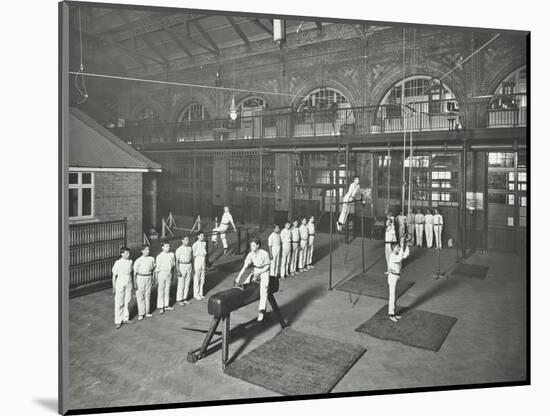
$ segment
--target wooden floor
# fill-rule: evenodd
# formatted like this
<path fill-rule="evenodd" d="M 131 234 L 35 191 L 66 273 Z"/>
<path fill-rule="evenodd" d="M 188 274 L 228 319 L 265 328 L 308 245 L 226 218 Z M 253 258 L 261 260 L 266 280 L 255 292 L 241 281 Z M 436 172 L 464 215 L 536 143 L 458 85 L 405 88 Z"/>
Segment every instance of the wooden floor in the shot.
<path fill-rule="evenodd" d="M 357 391 L 523 380 L 526 376 L 526 261 L 515 255 L 498 253 L 474 254 L 467 259 L 469 263 L 489 266 L 486 279 L 453 276 L 437 281 L 430 275 L 437 271 L 437 252 L 433 249 L 415 249 L 402 275 L 416 284 L 397 300 L 399 305 L 455 316 L 458 320 L 438 353 L 377 339 L 353 330 L 385 305 L 384 300 L 336 291 L 328 291 L 328 236 L 317 233 L 316 268 L 281 282 L 280 292 L 276 296 L 283 314 L 293 328 L 310 334 L 362 345 L 368 350 L 335 388 L 334 392 Z M 197 301 L 161 315 L 115 330 L 113 322 L 113 296 L 108 290 L 70 300 L 70 408 L 77 408 L 182 402 L 274 396 L 278 394 L 222 374 L 220 352 L 193 364 L 186 362 L 187 351 L 200 346 L 205 334 L 183 328 L 206 330 L 211 322 L 206 310 L 207 300 Z M 334 282 L 349 278 L 361 270 L 360 239 L 334 251 Z M 231 343 L 230 358 L 237 358 L 274 336 L 281 329 L 275 321 L 267 320 L 263 325 Z M 370 272 L 384 272 L 383 245 L 382 241 L 366 240 L 366 265 Z M 236 275 L 218 271 L 207 273 L 206 296 L 230 286 Z M 232 327 L 255 317 L 257 303 L 232 314 Z M 455 265 L 456 251 L 447 249 L 441 253 L 441 270 L 449 270 Z"/>

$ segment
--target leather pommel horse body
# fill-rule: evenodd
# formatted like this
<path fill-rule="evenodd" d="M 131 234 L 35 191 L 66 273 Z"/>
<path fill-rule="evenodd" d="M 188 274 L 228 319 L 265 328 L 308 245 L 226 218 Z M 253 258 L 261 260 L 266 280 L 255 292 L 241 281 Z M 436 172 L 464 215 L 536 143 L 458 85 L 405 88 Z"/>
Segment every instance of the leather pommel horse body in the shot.
<path fill-rule="evenodd" d="M 202 346 L 198 349 L 194 350 L 188 352 L 187 360 L 193 364 L 208 354 L 208 347 L 213 344 L 219 341 L 219 338 L 212 343 L 212 339 L 220 322 L 223 321 L 222 342 L 222 368 L 225 369 L 228 361 L 230 334 L 230 313 L 259 300 L 260 294 L 260 285 L 256 282 L 252 282 L 241 288 L 235 287 L 221 291 L 211 296 L 208 301 L 208 313 L 214 316 Z M 279 288 L 279 280 L 275 277 L 270 277 L 268 293 L 268 300 L 274 313 L 283 329 L 286 325 L 273 294 L 277 292 Z"/>

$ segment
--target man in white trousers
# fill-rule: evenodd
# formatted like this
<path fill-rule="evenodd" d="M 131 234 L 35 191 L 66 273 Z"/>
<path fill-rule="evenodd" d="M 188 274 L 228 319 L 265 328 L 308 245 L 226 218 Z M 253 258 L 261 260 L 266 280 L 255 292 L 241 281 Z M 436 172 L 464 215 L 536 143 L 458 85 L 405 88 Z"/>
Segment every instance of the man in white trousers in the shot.
<path fill-rule="evenodd" d="M 269 254 L 264 250 L 260 248 L 262 242 L 257 238 L 253 238 L 250 242 L 250 251 L 245 259 L 244 264 L 235 281 L 234 285 L 238 285 L 242 276 L 247 268 L 252 265 L 253 266 L 253 270 L 243 284 L 247 284 L 253 281 L 259 281 L 260 287 L 260 296 L 258 308 L 258 321 L 263 321 L 268 299 L 269 279 L 270 261 Z"/>
<path fill-rule="evenodd" d="M 189 236 L 182 236 L 182 245 L 176 249 L 175 255 L 177 264 L 178 276 L 178 281 L 176 295 L 176 301 L 182 306 L 188 305 L 188 297 L 189 291 L 193 268 L 193 254 L 192 249 L 189 245 Z"/>
<path fill-rule="evenodd" d="M 162 251 L 157 255 L 155 263 L 156 263 L 157 292 L 157 308 L 160 314 L 164 314 L 165 310 L 173 310 L 173 307 L 169 306 L 169 296 L 173 271 L 176 265 L 174 253 L 170 252 L 170 243 L 164 241 L 161 246 Z"/>
<path fill-rule="evenodd" d="M 280 234 L 282 247 L 281 255 L 280 276 L 284 280 L 289 273 L 289 267 L 290 265 L 292 238 L 290 229 L 291 225 L 287 220 L 283 229 Z"/>
<path fill-rule="evenodd" d="M 337 228 L 340 232 L 346 224 L 349 211 L 350 207 L 348 206 L 350 201 L 356 198 L 360 195 L 360 190 L 359 177 L 355 176 L 352 183 L 350 185 L 348 191 L 344 196 L 342 200 L 343 204 L 342 203 L 342 207 L 337 224 Z"/>
<path fill-rule="evenodd" d="M 114 263 L 112 270 L 112 280 L 114 299 L 114 321 L 116 329 L 120 329 L 122 323 L 129 324 L 134 324 L 135 322 L 129 320 L 129 304 L 131 299 L 132 289 L 132 260 L 130 260 L 130 250 L 126 247 L 122 247 L 120 251 L 121 258 Z"/>
<path fill-rule="evenodd" d="M 299 224 L 298 220 L 294 220 L 293 225 L 291 229 L 291 237 L 292 249 L 290 263 L 290 275 L 295 277 L 297 269 L 299 257 L 300 243 L 300 237 Z"/>
<path fill-rule="evenodd" d="M 236 227 L 231 214 L 228 206 L 224 206 L 224 212 L 222 216 L 220 224 L 212 230 L 212 242 L 217 245 L 217 237 L 219 232 L 222 243 L 224 251 L 224 254 L 226 254 L 228 249 L 228 245 L 225 232 L 228 230 L 230 223 L 232 226 L 235 232 L 236 231 Z"/>
<path fill-rule="evenodd" d="M 420 209 L 417 209 L 417 212 L 414 218 L 416 244 L 418 247 L 422 247 L 423 240 L 424 230 L 425 217 Z"/>
<path fill-rule="evenodd" d="M 389 294 L 388 309 L 389 319 L 394 322 L 398 322 L 401 317 L 396 312 L 396 286 L 401 274 L 402 266 L 402 260 L 409 256 L 409 246 L 405 244 L 405 240 L 401 238 L 401 244 L 394 242 L 391 245 L 391 252 L 388 264 L 388 282 Z"/>
<path fill-rule="evenodd" d="M 203 294 L 203 290 L 205 277 L 206 265 L 206 258 L 207 254 L 205 237 L 202 231 L 197 234 L 197 241 L 193 244 L 192 249 L 194 261 L 194 274 L 193 278 L 194 284 L 194 298 L 197 300 L 201 300 L 205 298 Z"/>
<path fill-rule="evenodd" d="M 442 248 L 442 238 L 443 222 L 443 218 L 438 209 L 437 208 L 434 210 L 433 223 L 435 237 L 436 245 L 437 250 Z"/>
<path fill-rule="evenodd" d="M 434 230 L 433 226 L 434 222 L 434 218 L 430 209 L 427 209 L 427 212 L 424 219 L 425 219 L 425 230 L 427 245 L 428 249 L 432 247 L 433 239 L 433 234 Z"/>
<path fill-rule="evenodd" d="M 308 237 L 307 252 L 305 265 L 306 269 L 313 269 L 312 260 L 314 245 L 315 227 L 314 220 L 314 216 L 310 216 L 309 220 L 307 224 L 308 232 Z"/>
<path fill-rule="evenodd" d="M 307 253 L 307 246 L 309 239 L 309 231 L 307 225 L 307 218 L 302 218 L 301 224 L 299 228 L 300 240 L 300 245 L 298 267 L 300 272 L 305 271 L 306 257 Z"/>
<path fill-rule="evenodd" d="M 277 276 L 278 274 L 280 262 L 281 245 L 281 241 L 280 230 L 279 226 L 275 224 L 272 232 L 268 238 L 268 243 L 270 258 L 270 276 Z"/>
<path fill-rule="evenodd" d="M 141 249 L 142 255 L 135 261 L 133 265 L 135 285 L 137 287 L 136 292 L 136 296 L 138 308 L 138 321 L 142 320 L 146 317 L 152 317 L 150 310 L 150 301 L 153 275 L 153 271 L 155 267 L 155 261 L 153 257 L 149 255 L 150 253 L 150 248 L 147 244 L 143 244 Z"/>

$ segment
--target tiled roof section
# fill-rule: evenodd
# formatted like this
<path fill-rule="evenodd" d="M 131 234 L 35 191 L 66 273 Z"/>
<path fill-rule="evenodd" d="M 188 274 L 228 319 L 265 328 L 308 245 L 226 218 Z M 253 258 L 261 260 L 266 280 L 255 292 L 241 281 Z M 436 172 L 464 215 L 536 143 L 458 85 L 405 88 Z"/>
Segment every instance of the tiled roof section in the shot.
<path fill-rule="evenodd" d="M 101 168 L 132 169 L 142 169 L 152 171 L 161 171 L 161 165 L 152 161 L 116 136 L 106 128 L 101 125 L 78 109 L 74 108 L 70 108 L 69 143 L 69 167 Z"/>

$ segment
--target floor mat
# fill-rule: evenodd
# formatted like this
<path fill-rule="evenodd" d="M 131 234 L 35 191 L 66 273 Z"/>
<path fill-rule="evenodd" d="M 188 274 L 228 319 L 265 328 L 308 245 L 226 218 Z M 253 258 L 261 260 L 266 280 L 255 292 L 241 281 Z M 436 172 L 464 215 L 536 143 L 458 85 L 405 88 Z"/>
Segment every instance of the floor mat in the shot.
<path fill-rule="evenodd" d="M 468 264 L 462 263 L 457 266 L 451 273 L 453 275 L 458 275 L 483 279 L 486 277 L 488 271 L 488 267 L 486 266 L 472 264 Z"/>
<path fill-rule="evenodd" d="M 396 323 L 389 320 L 387 305 L 382 308 L 371 318 L 356 329 L 356 331 L 368 334 L 372 336 L 380 339 L 396 341 L 409 346 L 435 351 L 439 350 L 458 318 L 456 318 L 436 313 L 414 309 L 407 311 L 403 311 L 400 321 Z"/>
<path fill-rule="evenodd" d="M 304 395 L 329 393 L 361 356 L 365 353 L 366 349 L 361 346 L 343 343 L 295 331 L 290 328 L 285 328 L 276 336 L 237 360 L 226 368 L 225 373 L 248 382 L 285 395 Z"/>
<path fill-rule="evenodd" d="M 388 300 L 389 296 L 387 279 L 387 275 L 368 274 L 360 273 L 337 287 L 336 290 Z M 396 288 L 396 299 L 400 296 L 412 286 L 414 285 L 414 282 L 402 279 L 399 279 Z"/>

